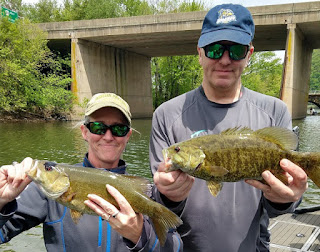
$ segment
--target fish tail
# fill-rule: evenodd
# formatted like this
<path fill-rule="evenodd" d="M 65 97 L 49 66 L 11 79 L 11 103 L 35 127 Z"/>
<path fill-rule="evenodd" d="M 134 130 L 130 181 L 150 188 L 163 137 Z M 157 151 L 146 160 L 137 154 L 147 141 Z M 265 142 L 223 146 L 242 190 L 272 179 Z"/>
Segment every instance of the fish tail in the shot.
<path fill-rule="evenodd" d="M 309 153 L 308 163 L 307 165 L 307 169 L 305 169 L 305 171 L 310 179 L 320 188 L 320 153 L 315 153 L 315 152 L 313 153 Z"/>
<path fill-rule="evenodd" d="M 150 217 L 154 226 L 155 231 L 158 237 L 161 246 L 164 246 L 166 239 L 167 234 L 169 230 L 170 229 L 174 229 L 181 225 L 182 224 L 182 220 L 174 213 L 170 210 L 162 205 L 158 203 L 157 203 L 154 214 L 151 218 L 151 215 Z"/>

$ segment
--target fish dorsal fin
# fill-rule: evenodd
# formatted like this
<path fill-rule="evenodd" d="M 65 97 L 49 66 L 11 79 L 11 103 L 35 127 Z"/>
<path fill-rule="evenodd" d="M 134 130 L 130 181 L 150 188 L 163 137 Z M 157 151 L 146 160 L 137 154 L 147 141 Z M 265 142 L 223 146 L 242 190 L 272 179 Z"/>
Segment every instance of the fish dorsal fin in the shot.
<path fill-rule="evenodd" d="M 278 145 L 282 148 L 288 150 L 294 150 L 297 148 L 298 144 L 298 138 L 296 134 L 292 131 L 288 129 L 284 128 L 276 127 L 265 127 L 267 128 L 260 129 L 254 132 L 253 134 L 267 141 L 272 142 Z"/>
<path fill-rule="evenodd" d="M 147 194 L 149 193 L 152 187 L 152 186 L 149 180 L 143 177 L 131 175 L 121 175 L 127 178 L 132 181 L 133 181 L 132 186 L 138 191 L 142 193 Z"/>
<path fill-rule="evenodd" d="M 223 135 L 245 135 L 252 134 L 254 131 L 247 127 L 243 127 L 239 126 L 240 127 L 230 128 L 221 132 L 220 134 Z"/>

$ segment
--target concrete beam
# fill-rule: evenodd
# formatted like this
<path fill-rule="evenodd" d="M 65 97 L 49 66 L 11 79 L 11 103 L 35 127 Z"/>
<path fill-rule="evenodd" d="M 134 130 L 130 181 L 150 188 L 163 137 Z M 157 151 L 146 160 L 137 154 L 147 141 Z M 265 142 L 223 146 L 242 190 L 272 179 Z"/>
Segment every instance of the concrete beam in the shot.
<path fill-rule="evenodd" d="M 286 48 L 285 61 L 283 73 L 283 77 L 281 93 L 281 98 L 287 105 L 293 119 L 305 118 L 306 114 L 308 101 L 309 86 L 311 67 L 312 52 L 313 50 L 310 44 L 309 44 L 301 30 L 297 24 L 289 24 L 288 29 L 287 44 Z"/>
<path fill-rule="evenodd" d="M 122 49 L 151 57 L 179 55 L 189 55 L 197 53 L 196 48 L 197 43 L 201 30 L 203 19 L 208 11 L 200 11 L 196 12 L 191 12 L 168 14 L 130 17 L 103 19 L 47 23 L 39 24 L 41 28 L 48 32 L 48 40 L 67 40 L 73 38 L 79 38 L 97 43 Z M 315 2 L 297 3 L 278 5 L 271 5 L 247 8 L 251 11 L 256 27 L 256 31 L 253 43 L 256 51 L 284 50 L 286 45 L 287 31 L 287 24 L 298 23 L 301 30 L 308 41 L 313 48 L 320 48 L 320 5 L 320 1 Z"/>
<path fill-rule="evenodd" d="M 134 118 L 151 117 L 153 112 L 152 105 L 151 79 L 150 58 L 145 56 L 135 54 L 130 52 L 80 39 L 72 38 L 71 53 L 72 75 L 73 81 L 72 86 L 72 90 L 78 99 L 80 105 L 74 112 L 73 119 L 83 118 L 83 104 L 91 98 L 93 94 L 101 92 L 112 92 L 118 94 L 126 100 L 130 106 L 132 114 Z"/>

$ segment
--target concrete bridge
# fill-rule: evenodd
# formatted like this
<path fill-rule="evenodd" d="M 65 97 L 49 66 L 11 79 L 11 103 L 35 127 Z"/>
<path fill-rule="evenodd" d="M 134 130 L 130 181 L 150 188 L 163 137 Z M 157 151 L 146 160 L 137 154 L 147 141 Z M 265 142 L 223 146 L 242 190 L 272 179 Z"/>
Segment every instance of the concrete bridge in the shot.
<path fill-rule="evenodd" d="M 320 107 L 320 90 L 314 92 L 310 92 L 308 98 L 308 102 L 312 103 L 318 107 L 319 109 Z"/>
<path fill-rule="evenodd" d="M 194 12 L 106 19 L 61 22 L 40 24 L 40 27 L 48 32 L 49 45 L 61 50 L 67 50 L 71 52 L 72 75 L 73 81 L 72 90 L 76 95 L 80 103 L 88 99 L 97 92 L 114 92 L 120 95 L 130 103 L 134 118 L 151 117 L 152 113 L 151 72 L 150 57 L 177 55 L 187 55 L 196 54 L 196 45 L 201 31 L 202 21 L 207 11 Z M 249 8 L 256 24 L 256 34 L 253 42 L 256 51 L 279 50 L 286 50 L 281 89 L 281 98 L 288 106 L 293 118 L 305 118 L 307 108 L 312 50 L 320 47 L 320 1 L 314 2 L 253 7 Z"/>

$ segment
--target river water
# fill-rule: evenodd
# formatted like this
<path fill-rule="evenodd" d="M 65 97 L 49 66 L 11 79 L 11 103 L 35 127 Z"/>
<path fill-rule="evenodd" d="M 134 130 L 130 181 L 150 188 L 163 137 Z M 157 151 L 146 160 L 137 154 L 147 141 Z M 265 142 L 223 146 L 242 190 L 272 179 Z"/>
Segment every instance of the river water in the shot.
<path fill-rule="evenodd" d="M 79 127 L 73 122 L 0 122 L 0 165 L 10 164 L 14 161 L 21 161 L 28 156 L 37 159 L 42 159 L 64 163 L 74 164 L 82 161 L 83 157 L 87 150 L 87 146 L 81 135 Z M 151 119 L 137 119 L 133 121 L 133 128 L 140 132 L 134 132 L 124 153 L 123 158 L 128 163 L 129 169 L 129 173 L 146 177 L 151 180 L 151 174 L 149 169 L 148 148 L 149 138 L 151 126 Z M 320 116 L 307 116 L 304 120 L 293 120 L 293 126 L 299 126 L 300 134 L 299 151 L 320 151 L 320 134 L 318 131 L 320 128 Z M 0 251 L 13 252 L 23 252 L 28 250 L 35 252 L 45 251 L 43 240 L 41 227 L 39 226 L 21 234 L 10 241 L 9 243 L 0 245 Z M 320 190 L 309 180 L 309 187 L 305 195 L 301 206 L 320 205 L 320 200 L 319 194 Z"/>

